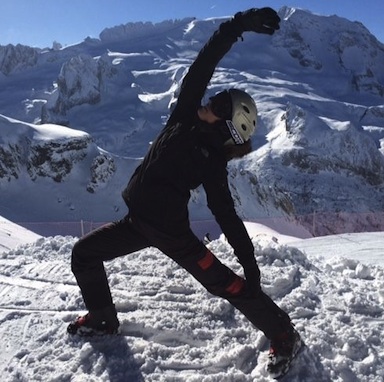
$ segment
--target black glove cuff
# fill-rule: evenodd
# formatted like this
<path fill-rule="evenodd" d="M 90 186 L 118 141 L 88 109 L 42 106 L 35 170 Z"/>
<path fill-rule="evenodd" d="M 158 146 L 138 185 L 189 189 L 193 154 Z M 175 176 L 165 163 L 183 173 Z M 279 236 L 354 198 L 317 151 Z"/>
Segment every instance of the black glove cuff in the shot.
<path fill-rule="evenodd" d="M 245 30 L 242 20 L 242 12 L 237 12 L 232 19 L 231 22 L 232 25 L 234 30 L 237 37 L 240 37 Z"/>

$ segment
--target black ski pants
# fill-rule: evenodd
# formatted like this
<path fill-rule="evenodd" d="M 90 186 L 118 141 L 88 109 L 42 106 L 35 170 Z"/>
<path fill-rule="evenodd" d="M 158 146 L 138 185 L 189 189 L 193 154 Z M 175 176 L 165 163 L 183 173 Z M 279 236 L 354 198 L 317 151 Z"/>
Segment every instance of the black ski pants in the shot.
<path fill-rule="evenodd" d="M 86 307 L 89 311 L 101 309 L 112 304 L 113 302 L 103 262 L 131 253 L 150 246 L 156 247 L 176 262 L 193 276 L 212 294 L 226 299 L 247 317 L 250 322 L 263 332 L 270 340 L 290 328 L 290 317 L 274 303 L 265 293 L 261 291 L 255 295 L 248 288 L 245 280 L 237 275 L 214 256 L 201 242 L 190 229 L 179 231 L 176 235 L 162 232 L 141 220 L 127 216 L 120 221 L 108 224 L 79 239 L 75 244 L 72 253 L 72 260 L 71 267 L 81 291 Z"/>

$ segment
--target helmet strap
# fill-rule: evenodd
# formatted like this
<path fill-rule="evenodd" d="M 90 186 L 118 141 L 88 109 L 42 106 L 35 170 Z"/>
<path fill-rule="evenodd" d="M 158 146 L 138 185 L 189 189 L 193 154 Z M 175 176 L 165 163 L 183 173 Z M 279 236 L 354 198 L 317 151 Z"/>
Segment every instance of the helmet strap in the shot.
<path fill-rule="evenodd" d="M 230 120 L 226 120 L 226 124 L 235 143 L 235 144 L 239 145 L 244 143 L 245 142 L 235 127 L 232 121 Z"/>

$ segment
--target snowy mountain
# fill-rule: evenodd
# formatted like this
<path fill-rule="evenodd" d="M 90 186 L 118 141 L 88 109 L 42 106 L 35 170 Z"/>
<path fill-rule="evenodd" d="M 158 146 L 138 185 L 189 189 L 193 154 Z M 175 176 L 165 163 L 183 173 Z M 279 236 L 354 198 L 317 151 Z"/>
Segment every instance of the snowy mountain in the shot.
<path fill-rule="evenodd" d="M 205 20 L 186 19 L 157 23 L 130 23 L 101 31 L 99 39 L 86 38 L 82 43 L 62 48 L 57 44 L 51 49 L 35 49 L 19 45 L 0 47 L 0 188 L 1 192 L 0 215 L 17 222 L 104 221 L 120 218 L 126 210 L 120 194 L 134 169 L 165 122 L 183 76 L 205 42 L 225 17 Z M 257 100 L 259 111 L 259 128 L 254 140 L 254 151 L 247 157 L 229 164 L 230 182 L 239 213 L 245 220 L 252 221 L 262 218 L 277 218 L 301 224 L 315 235 L 332 233 L 384 229 L 384 46 L 361 24 L 335 16 L 325 17 L 285 6 L 279 12 L 282 19 L 281 30 L 272 37 L 247 33 L 222 61 L 211 83 L 209 95 L 232 85 L 247 91 Z M 191 218 L 195 220 L 213 219 L 205 205 L 205 194 L 199 189 L 193 192 L 191 202 Z"/>

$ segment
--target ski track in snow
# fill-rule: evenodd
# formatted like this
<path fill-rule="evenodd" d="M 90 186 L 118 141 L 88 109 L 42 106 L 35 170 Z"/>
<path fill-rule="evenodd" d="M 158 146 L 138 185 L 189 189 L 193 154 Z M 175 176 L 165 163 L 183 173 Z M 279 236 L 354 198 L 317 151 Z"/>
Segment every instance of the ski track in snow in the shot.
<path fill-rule="evenodd" d="M 192 277 L 157 250 L 150 248 L 107 263 L 110 283 L 121 323 L 121 336 L 85 340 L 67 335 L 66 326 L 77 315 L 85 311 L 75 280 L 70 270 L 70 256 L 74 237 L 39 238 L 34 244 L 26 244 L 0 255 L 0 320 L 2 381 L 58 381 L 62 382 L 95 381 L 210 381 L 271 381 L 265 370 L 269 343 L 260 331 L 254 328 L 224 300 L 209 295 Z M 384 379 L 383 312 L 383 268 L 376 266 L 363 266 L 357 261 L 340 258 L 327 259 L 306 255 L 296 248 L 280 244 L 266 236 L 254 241 L 258 261 L 261 267 L 263 287 L 272 298 L 290 314 L 306 344 L 290 371 L 281 381 L 319 381 L 378 382 Z M 208 245 L 222 260 L 241 275 L 241 269 L 224 239 L 220 238 Z"/>

